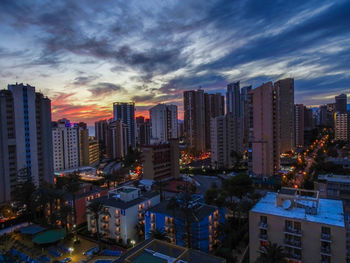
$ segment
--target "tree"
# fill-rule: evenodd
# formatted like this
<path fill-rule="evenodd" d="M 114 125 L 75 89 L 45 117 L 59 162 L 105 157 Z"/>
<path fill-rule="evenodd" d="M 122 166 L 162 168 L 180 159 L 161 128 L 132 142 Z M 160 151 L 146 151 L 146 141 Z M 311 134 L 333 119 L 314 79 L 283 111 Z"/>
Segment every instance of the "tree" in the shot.
<path fill-rule="evenodd" d="M 33 218 L 32 207 L 31 201 L 32 203 L 32 196 L 35 190 L 35 185 L 30 181 L 28 181 L 23 184 L 19 185 L 16 189 L 15 193 L 14 200 L 16 200 L 22 205 L 25 207 L 25 215 L 27 219 L 28 222 L 32 222 Z"/>
<path fill-rule="evenodd" d="M 286 263 L 285 254 L 283 248 L 275 243 L 272 243 L 270 241 L 266 247 L 264 247 L 264 253 L 261 253 L 259 257 L 257 262 L 260 263 Z"/>
<path fill-rule="evenodd" d="M 75 226 L 76 224 L 77 219 L 76 210 L 76 205 L 75 203 L 76 199 L 76 195 L 80 188 L 81 183 L 80 182 L 80 177 L 77 171 L 73 173 L 66 176 L 65 190 L 72 196 L 73 220 Z"/>
<path fill-rule="evenodd" d="M 139 221 L 135 227 L 139 238 L 139 240 L 144 240 L 145 230 L 145 225 L 141 220 L 140 223 Z"/>
<path fill-rule="evenodd" d="M 156 228 L 156 229 L 150 231 L 149 233 L 152 238 L 165 241 L 169 241 L 169 239 L 166 232 L 160 229 Z"/>
<path fill-rule="evenodd" d="M 243 156 L 238 152 L 234 150 L 232 150 L 230 154 L 230 158 L 231 157 L 233 162 L 232 164 L 235 170 L 238 170 L 240 166 L 241 161 Z"/>
<path fill-rule="evenodd" d="M 239 174 L 225 181 L 223 185 L 224 189 L 230 197 L 232 202 L 234 196 L 239 198 L 240 199 L 248 193 L 251 193 L 254 189 L 253 187 L 251 178 L 249 178 L 249 176 L 245 174 Z"/>
<path fill-rule="evenodd" d="M 164 198 L 163 193 L 163 188 L 169 183 L 165 182 L 164 182 L 160 180 L 156 180 L 153 184 L 157 191 L 159 191 L 160 195 L 161 202 Z"/>
<path fill-rule="evenodd" d="M 100 237 L 99 220 L 99 216 L 104 212 L 104 208 L 103 203 L 97 200 L 98 201 L 93 201 L 87 205 L 87 214 L 95 220 L 96 226 L 96 231 L 98 242 L 99 248 L 100 246 Z"/>
<path fill-rule="evenodd" d="M 220 208 L 224 206 L 226 202 L 227 195 L 226 192 L 218 188 L 210 188 L 205 192 L 204 199 L 206 204 L 218 206 Z"/>
<path fill-rule="evenodd" d="M 105 174 L 103 176 L 106 183 L 107 181 L 107 187 L 109 191 L 110 188 L 110 183 L 115 181 L 115 175 L 110 173 Z"/>

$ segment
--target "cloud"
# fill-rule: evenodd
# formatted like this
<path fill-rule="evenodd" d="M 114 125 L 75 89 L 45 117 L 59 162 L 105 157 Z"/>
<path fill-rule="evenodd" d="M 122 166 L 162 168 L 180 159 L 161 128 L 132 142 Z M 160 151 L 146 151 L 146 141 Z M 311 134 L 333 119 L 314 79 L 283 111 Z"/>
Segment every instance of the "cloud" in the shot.
<path fill-rule="evenodd" d="M 124 88 L 119 85 L 111 83 L 105 82 L 101 82 L 99 83 L 92 86 L 94 87 L 90 88 L 89 87 L 89 91 L 93 94 L 91 95 L 96 97 L 109 95 L 116 92 L 122 93 L 126 92 Z"/>

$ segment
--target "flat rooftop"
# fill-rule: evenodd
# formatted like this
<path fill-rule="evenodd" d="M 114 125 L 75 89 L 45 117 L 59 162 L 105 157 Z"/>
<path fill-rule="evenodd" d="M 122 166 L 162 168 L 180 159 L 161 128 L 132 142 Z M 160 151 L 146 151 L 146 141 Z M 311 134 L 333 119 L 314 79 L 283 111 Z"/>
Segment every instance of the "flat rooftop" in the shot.
<path fill-rule="evenodd" d="M 318 180 L 325 180 L 330 182 L 341 183 L 349 183 L 350 185 L 350 175 L 344 175 L 326 174 L 321 174 L 318 176 Z"/>
<path fill-rule="evenodd" d="M 338 200 L 322 199 L 320 198 L 318 203 L 317 214 L 307 214 L 304 208 L 294 207 L 285 210 L 282 206 L 277 206 L 276 203 L 277 193 L 269 192 L 251 209 L 251 212 L 278 216 L 293 219 L 308 221 L 323 224 L 336 226 L 341 227 L 345 227 L 344 220 L 344 214 L 342 201 Z"/>

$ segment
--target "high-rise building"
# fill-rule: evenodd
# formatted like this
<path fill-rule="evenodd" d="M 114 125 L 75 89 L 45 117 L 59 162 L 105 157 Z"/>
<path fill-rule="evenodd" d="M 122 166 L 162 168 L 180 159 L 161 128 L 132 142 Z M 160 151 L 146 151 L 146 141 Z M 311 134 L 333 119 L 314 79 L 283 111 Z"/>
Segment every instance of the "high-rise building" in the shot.
<path fill-rule="evenodd" d="M 89 164 L 89 131 L 86 123 L 81 122 L 77 124 L 77 127 L 79 127 L 79 156 L 80 166 L 88 166 Z"/>
<path fill-rule="evenodd" d="M 315 117 L 314 119 L 312 108 L 310 108 L 304 107 L 304 128 L 307 129 L 311 129 L 315 128 Z"/>
<path fill-rule="evenodd" d="M 165 143 L 169 141 L 169 139 L 173 139 L 178 138 L 178 114 L 176 105 L 159 104 L 149 109 L 151 124 L 151 143 Z"/>
<path fill-rule="evenodd" d="M 206 151 L 205 138 L 206 140 L 205 131 L 205 112 L 204 91 L 200 89 L 198 90 L 184 91 L 184 126 L 185 130 L 186 144 L 188 148 L 193 150 L 197 153 Z"/>
<path fill-rule="evenodd" d="M 304 108 L 305 108 L 303 104 L 295 104 L 295 136 L 296 146 L 299 147 L 303 147 L 304 145 Z"/>
<path fill-rule="evenodd" d="M 95 137 L 96 139 L 99 143 L 101 148 L 105 150 L 107 137 L 108 124 L 107 120 L 101 120 L 96 122 L 95 123 Z"/>
<path fill-rule="evenodd" d="M 211 145 L 211 141 L 210 143 L 211 137 L 211 131 L 210 127 L 211 119 L 225 114 L 225 97 L 220 94 L 222 93 L 210 94 L 206 93 L 204 94 L 205 106 L 205 123 L 206 143 L 206 149 L 210 149 Z"/>
<path fill-rule="evenodd" d="M 18 167 L 17 169 L 16 146 L 16 128 L 14 112 L 14 106 L 13 97 L 11 92 L 7 90 L 1 90 L 0 93 L 0 157 L 0 203 L 4 203 L 11 200 L 14 195 L 17 183 L 17 175 Z"/>
<path fill-rule="evenodd" d="M 80 133 L 80 129 L 78 125 L 74 123 L 70 123 L 70 121 L 66 119 L 62 119 L 52 123 L 52 133 L 53 147 L 54 167 L 54 171 L 62 171 L 67 169 L 76 168 L 80 166 Z"/>
<path fill-rule="evenodd" d="M 242 135 L 243 145 L 246 149 L 248 147 L 249 135 L 249 93 L 252 89 L 252 86 L 246 86 L 241 89 L 240 104 L 241 108 L 240 112 L 241 114 L 240 118 L 241 118 L 241 124 Z"/>
<path fill-rule="evenodd" d="M 346 113 L 344 113 L 336 112 L 334 115 L 334 119 L 335 125 L 334 123 L 335 129 L 335 140 L 348 141 L 350 141 L 350 114 Z"/>
<path fill-rule="evenodd" d="M 17 169 L 26 169 L 26 179 L 31 180 L 34 184 L 39 185 L 40 182 L 44 181 L 53 182 L 52 151 L 52 140 L 49 134 L 51 131 L 51 104 L 50 100 L 39 93 L 35 93 L 35 88 L 29 85 L 17 84 L 13 85 L 8 85 L 8 90 L 12 93 L 14 105 L 14 112 L 16 127 L 15 131 L 16 135 L 16 149 Z"/>
<path fill-rule="evenodd" d="M 226 100 L 226 104 L 227 110 L 226 108 L 226 113 L 232 113 L 237 116 L 240 116 L 240 112 L 241 108 L 240 103 L 240 81 L 233 83 L 227 85 Z"/>
<path fill-rule="evenodd" d="M 0 185 L 0 203 L 11 200 L 17 183 L 29 180 L 37 186 L 44 182 L 53 183 L 53 177 L 52 145 L 51 130 L 51 101 L 40 93 L 35 93 L 35 87 L 16 83 L 13 85 L 8 85 L 8 90 L 4 90 L 0 91 Z"/>
<path fill-rule="evenodd" d="M 115 120 L 117 121 L 111 121 L 108 126 L 107 146 L 106 150 L 107 154 L 107 157 L 113 159 L 120 159 L 124 157 L 127 153 L 127 149 L 128 135 L 129 135 L 127 125 L 122 122 L 124 121 L 120 120 Z"/>
<path fill-rule="evenodd" d="M 99 162 L 100 158 L 100 149 L 99 142 L 92 137 L 90 137 L 89 140 L 89 156 L 88 154 L 89 160 L 88 165 L 93 165 Z"/>
<path fill-rule="evenodd" d="M 180 156 L 178 139 L 170 139 L 168 143 L 150 145 L 146 145 L 141 148 L 142 156 L 141 158 L 142 164 L 143 179 L 156 180 L 162 180 L 171 178 L 175 179 L 179 177 L 179 160 Z"/>
<path fill-rule="evenodd" d="M 137 133 L 137 141 L 138 145 L 142 146 L 143 145 L 149 145 L 150 143 L 151 132 L 151 128 L 150 119 L 146 119 L 142 116 L 138 116 L 140 117 L 136 117 Z"/>
<path fill-rule="evenodd" d="M 277 193 L 268 192 L 251 210 L 249 216 L 249 244 L 250 262 L 255 262 L 261 253 L 266 253 L 266 247 L 270 244 L 276 244 L 283 247 L 287 262 L 301 262 L 305 263 L 322 262 L 329 262 L 346 263 L 346 232 L 345 228 L 343 204 L 340 200 L 323 199 L 319 197 L 319 191 L 283 188 Z"/>
<path fill-rule="evenodd" d="M 252 90 L 250 98 L 251 108 L 249 116 L 250 120 L 250 128 L 251 160 L 250 172 L 258 176 L 270 176 L 278 173 L 280 165 L 280 158 L 279 143 L 280 139 L 279 132 L 279 110 L 278 95 L 271 81 Z"/>
<path fill-rule="evenodd" d="M 347 112 L 347 95 L 345 94 L 339 94 L 341 95 L 335 96 L 335 110 L 336 112 L 345 113 Z"/>
<path fill-rule="evenodd" d="M 126 126 L 127 124 L 127 148 L 131 146 L 131 147 L 135 148 L 136 146 L 136 133 L 135 112 L 135 103 L 133 102 L 114 102 L 113 105 L 114 120 L 122 120 L 122 121 Z"/>
<path fill-rule="evenodd" d="M 285 79 L 279 80 L 274 83 L 274 86 L 277 93 L 279 112 L 280 112 L 279 117 L 279 126 L 280 132 L 279 130 L 280 142 L 280 153 L 291 151 L 295 146 L 295 138 L 294 115 L 294 78 L 287 78 Z"/>
<path fill-rule="evenodd" d="M 231 168 L 234 164 L 233 159 L 234 153 L 241 154 L 243 149 L 242 142 L 242 134 L 240 134 L 240 118 L 231 113 L 226 114 L 212 119 L 211 124 L 211 159 L 213 167 L 222 168 Z"/>

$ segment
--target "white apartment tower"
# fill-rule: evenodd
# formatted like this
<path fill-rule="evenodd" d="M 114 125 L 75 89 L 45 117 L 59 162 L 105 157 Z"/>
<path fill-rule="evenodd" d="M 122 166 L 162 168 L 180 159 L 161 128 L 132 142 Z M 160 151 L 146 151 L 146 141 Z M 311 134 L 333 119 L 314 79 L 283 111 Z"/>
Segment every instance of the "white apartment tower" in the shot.
<path fill-rule="evenodd" d="M 60 171 L 73 168 L 79 167 L 80 163 L 79 132 L 79 127 L 75 124 L 70 123 L 70 121 L 66 119 L 62 119 L 53 123 L 52 134 L 53 145 L 54 167 L 54 171 Z"/>
<path fill-rule="evenodd" d="M 151 122 L 151 136 L 152 142 L 159 143 L 167 143 L 169 139 L 173 139 L 178 138 L 178 115 L 177 106 L 175 105 L 158 104 L 149 110 Z"/>

